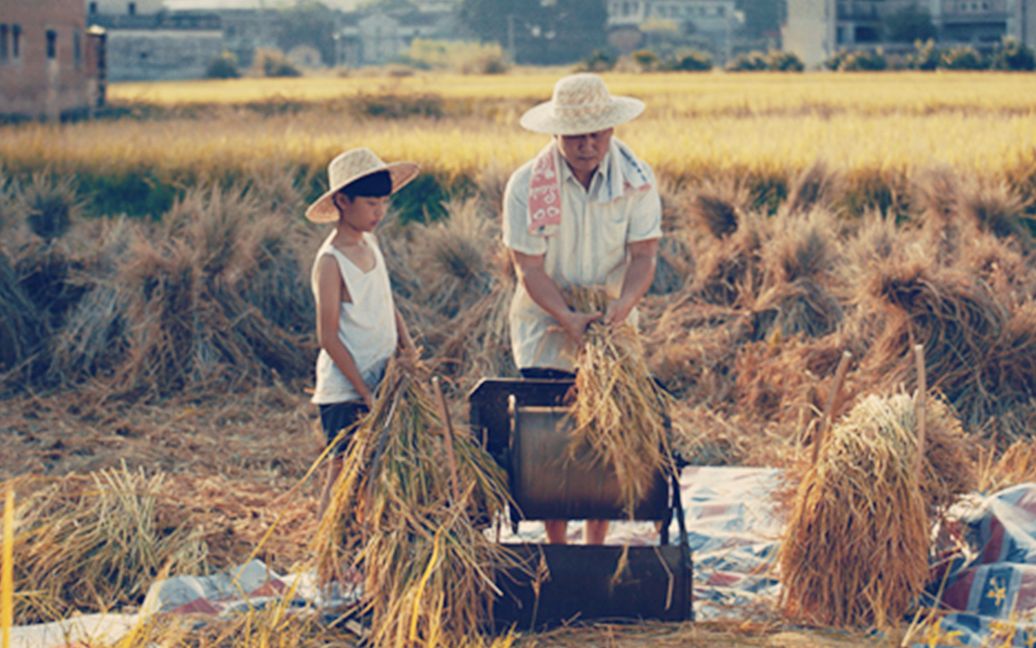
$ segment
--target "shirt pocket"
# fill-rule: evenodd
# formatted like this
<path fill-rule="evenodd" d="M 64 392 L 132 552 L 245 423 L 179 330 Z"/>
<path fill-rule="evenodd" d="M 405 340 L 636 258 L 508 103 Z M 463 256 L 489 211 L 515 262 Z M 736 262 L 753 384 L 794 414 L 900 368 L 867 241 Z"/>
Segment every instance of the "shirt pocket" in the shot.
<path fill-rule="evenodd" d="M 600 221 L 600 237 L 601 247 L 599 256 L 603 270 L 608 271 L 625 260 L 627 235 L 629 223 L 628 215 L 624 210 L 616 209 L 608 209 L 602 215 Z"/>

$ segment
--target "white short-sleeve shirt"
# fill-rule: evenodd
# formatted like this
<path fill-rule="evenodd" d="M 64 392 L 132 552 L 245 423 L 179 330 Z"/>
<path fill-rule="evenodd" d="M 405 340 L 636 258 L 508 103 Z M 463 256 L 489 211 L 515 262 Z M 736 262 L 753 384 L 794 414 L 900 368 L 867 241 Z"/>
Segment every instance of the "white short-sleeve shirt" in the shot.
<path fill-rule="evenodd" d="M 503 210 L 503 242 L 509 248 L 528 255 L 545 255 L 545 272 L 561 287 L 574 285 L 605 286 L 614 299 L 620 294 L 628 258 L 626 244 L 661 237 L 661 204 L 652 170 L 645 163 L 644 170 L 650 180 L 650 187 L 642 190 L 629 189 L 616 200 L 602 203 L 607 179 L 604 175 L 611 166 L 606 157 L 593 176 L 587 191 L 562 160 L 560 165 L 562 208 L 562 219 L 555 235 L 545 237 L 529 233 L 527 211 L 530 179 L 533 161 L 527 162 L 512 174 L 505 190 Z M 576 353 L 554 319 L 531 299 L 522 283 L 518 282 L 509 313 L 510 335 L 513 354 L 518 368 L 549 368 L 572 371 Z M 636 310 L 629 317 L 636 323 Z"/>

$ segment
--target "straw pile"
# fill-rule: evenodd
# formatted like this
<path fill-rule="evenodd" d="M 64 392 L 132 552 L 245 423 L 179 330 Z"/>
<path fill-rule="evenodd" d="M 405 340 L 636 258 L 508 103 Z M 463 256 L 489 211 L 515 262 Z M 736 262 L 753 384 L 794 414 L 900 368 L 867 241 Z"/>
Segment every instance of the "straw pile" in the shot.
<path fill-rule="evenodd" d="M 6 256 L 0 253 L 0 341 L 0 369 L 9 369 L 14 367 L 33 352 L 39 342 L 40 327 L 42 323 L 40 315 L 33 304 L 24 293 L 20 287 L 14 272 Z"/>
<path fill-rule="evenodd" d="M 886 629 L 902 618 L 924 586 L 928 575 L 929 523 L 931 515 L 974 486 L 965 437 L 948 407 L 936 400 L 929 398 L 924 463 L 920 475 L 917 469 L 917 435 L 914 402 L 908 395 L 901 394 L 889 397 L 869 396 L 860 402 L 833 428 L 816 464 L 807 471 L 799 486 L 779 554 L 785 613 L 811 623 L 844 627 L 873 626 Z"/>
<path fill-rule="evenodd" d="M 390 363 L 370 415 L 361 422 L 343 460 L 343 468 L 315 538 L 319 574 L 324 581 L 345 580 L 350 563 L 363 569 L 364 604 L 371 613 L 371 644 L 376 646 L 461 645 L 477 635 L 485 623 L 495 589 L 493 573 L 510 559 L 506 549 L 486 537 L 481 524 L 503 509 L 507 497 L 502 472 L 495 463 L 466 433 L 452 437 L 452 445 L 444 443 L 446 426 L 432 396 L 429 370 L 413 358 L 396 358 Z"/>
<path fill-rule="evenodd" d="M 876 381 L 908 384 L 912 373 L 908 350 L 914 344 L 922 344 L 931 382 L 952 403 L 967 430 L 995 436 L 998 443 L 1006 444 L 1029 433 L 1029 421 L 1018 413 L 1029 411 L 1036 396 L 1036 380 L 1031 372 L 1036 365 L 1036 311 L 1030 308 L 1017 309 L 1013 315 L 987 288 L 963 273 L 949 270 L 931 271 L 918 263 L 892 264 L 876 276 L 872 287 L 884 311 L 891 314 L 890 320 L 874 344 L 866 369 Z"/>
<path fill-rule="evenodd" d="M 160 515 L 158 500 L 165 486 L 162 475 L 148 477 L 141 471 L 132 471 L 125 468 L 97 472 L 88 476 L 70 475 L 54 481 L 29 478 L 15 481 L 15 488 L 19 492 L 15 576 L 18 589 L 28 595 L 20 599 L 16 615 L 16 623 L 42 622 L 62 617 L 74 611 L 102 611 L 128 604 L 139 604 L 153 579 L 164 570 L 174 573 L 192 573 L 202 568 L 206 548 L 184 520 Z"/>
<path fill-rule="evenodd" d="M 572 408 L 575 424 L 571 438 L 572 447 L 590 447 L 597 461 L 614 467 L 625 509 L 630 516 L 660 470 L 667 472 L 671 458 L 665 423 L 667 395 L 655 384 L 646 362 L 637 331 L 627 321 L 611 327 L 597 321 L 588 326 L 576 362 L 575 396 Z M 591 287 L 570 287 L 565 290 L 567 303 L 575 310 L 588 313 L 605 313 L 609 299 L 604 290 Z"/>

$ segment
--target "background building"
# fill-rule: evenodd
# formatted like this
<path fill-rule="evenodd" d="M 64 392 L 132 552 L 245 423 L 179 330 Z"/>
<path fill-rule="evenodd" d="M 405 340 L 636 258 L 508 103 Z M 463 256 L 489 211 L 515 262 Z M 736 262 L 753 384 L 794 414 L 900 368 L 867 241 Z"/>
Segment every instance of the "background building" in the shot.
<path fill-rule="evenodd" d="M 1006 37 L 1011 37 L 1030 47 L 1036 45 L 1036 0 L 788 0 L 787 19 L 783 29 L 784 48 L 798 55 L 808 67 L 818 65 L 838 51 L 882 46 L 889 50 L 913 48 L 909 39 L 897 42 L 892 36 L 897 29 L 896 20 L 904 16 L 919 16 L 928 23 L 933 38 L 942 45 L 971 45 L 979 49 L 990 49 Z"/>
<path fill-rule="evenodd" d="M 686 46 L 706 50 L 720 63 L 728 59 L 731 53 L 734 37 L 742 22 L 734 0 L 609 0 L 607 7 L 608 16 L 606 25 L 609 43 L 625 55 L 636 48 L 658 45 L 652 41 L 664 40 L 673 47 Z"/>
<path fill-rule="evenodd" d="M 0 19 L 0 114 L 52 118 L 89 112 L 103 102 L 103 33 L 87 32 L 83 0 L 33 0 L 33 2 L 5 2 Z"/>

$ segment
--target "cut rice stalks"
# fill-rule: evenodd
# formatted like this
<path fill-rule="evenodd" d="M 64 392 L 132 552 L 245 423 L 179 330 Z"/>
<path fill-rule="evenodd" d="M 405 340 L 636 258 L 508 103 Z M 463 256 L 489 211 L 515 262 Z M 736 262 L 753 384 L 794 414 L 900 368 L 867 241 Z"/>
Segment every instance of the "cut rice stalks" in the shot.
<path fill-rule="evenodd" d="M 570 448 L 590 447 L 597 461 L 614 467 L 621 494 L 621 504 L 631 519 L 636 506 L 645 496 L 655 475 L 660 471 L 670 474 L 672 459 L 670 441 L 667 434 L 666 414 L 669 397 L 652 378 L 636 329 L 628 321 L 611 327 L 595 320 L 588 326 L 576 363 L 575 396 L 572 409 L 575 421 Z M 568 287 L 565 300 L 575 310 L 587 313 L 605 313 L 609 297 L 604 289 L 591 287 Z"/>
<path fill-rule="evenodd" d="M 924 587 L 928 574 L 929 518 L 917 467 L 916 431 L 905 420 L 904 411 L 912 411 L 912 400 L 905 396 L 889 398 L 870 396 L 861 401 L 832 429 L 816 463 L 808 470 L 798 489 L 779 554 L 783 609 L 790 617 L 816 624 L 844 627 L 868 627 L 889 628 L 901 619 Z"/>
<path fill-rule="evenodd" d="M 363 604 L 371 614 L 371 646 L 465 645 L 485 627 L 495 591 L 494 576 L 497 569 L 517 564 L 509 550 L 486 535 L 485 524 L 503 510 L 508 498 L 502 471 L 468 434 L 452 436 L 432 395 L 429 370 L 415 358 L 394 358 L 390 363 L 370 415 L 361 421 L 343 460 L 343 466 L 315 539 L 320 580 L 346 582 L 350 566 L 363 570 Z M 455 461 L 448 461 L 447 438 L 452 438 Z M 455 489 L 461 494 L 459 503 L 452 495 Z"/>

